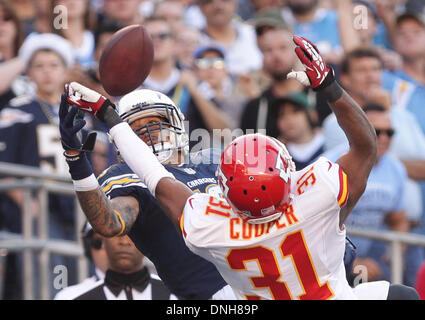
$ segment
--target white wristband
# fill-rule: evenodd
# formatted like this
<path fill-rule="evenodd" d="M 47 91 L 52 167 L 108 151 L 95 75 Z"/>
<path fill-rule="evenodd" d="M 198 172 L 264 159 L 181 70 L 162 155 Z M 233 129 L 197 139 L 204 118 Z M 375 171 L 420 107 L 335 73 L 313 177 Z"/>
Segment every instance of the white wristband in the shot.
<path fill-rule="evenodd" d="M 82 192 L 94 190 L 98 188 L 99 186 L 98 182 L 94 174 L 92 174 L 88 177 L 80 180 L 73 180 L 74 187 L 75 191 L 80 191 Z"/>

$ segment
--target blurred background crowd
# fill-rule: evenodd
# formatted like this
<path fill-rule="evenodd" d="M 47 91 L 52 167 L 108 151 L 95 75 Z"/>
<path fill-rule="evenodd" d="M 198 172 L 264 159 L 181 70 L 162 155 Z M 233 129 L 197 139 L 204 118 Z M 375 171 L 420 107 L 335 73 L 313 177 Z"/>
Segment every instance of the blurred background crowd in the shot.
<path fill-rule="evenodd" d="M 144 25 L 153 40 L 155 54 L 151 73 L 141 86 L 166 93 L 180 108 L 187 119 L 191 148 L 223 147 L 226 132 L 233 136 L 249 132 L 262 132 L 279 139 L 285 143 L 299 170 L 323 154 L 333 161 L 348 148 L 348 143 L 324 97 L 285 77 L 292 70 L 301 68 L 294 52 L 293 35 L 303 36 L 314 42 L 327 62 L 332 65 L 341 85 L 365 111 L 377 134 L 379 159 L 373 169 L 365 192 L 347 221 L 347 227 L 397 231 L 425 235 L 425 64 L 425 1 L 420 0 L 93 0 L 0 0 L 0 161 L 33 166 L 52 172 L 67 174 L 68 169 L 62 154 L 58 128 L 58 107 L 65 82 L 77 81 L 107 96 L 99 81 L 98 66 L 102 51 L 113 34 L 123 27 L 134 24 Z M 357 248 L 355 265 L 366 266 L 369 280 L 391 279 L 390 252 L 387 243 L 357 237 L 352 239 Z M 75 240 L 74 197 L 49 196 L 49 230 L 51 238 Z M 21 189 L 0 193 L 0 229 L 20 233 L 23 198 Z M 403 284 L 413 286 L 424 286 L 425 247 L 405 246 L 403 250 L 404 264 Z M 116 161 L 115 153 L 108 140 L 105 127 L 94 118 L 89 118 L 89 127 L 99 133 L 95 149 L 90 156 L 96 176 Z M 4 299 L 22 299 L 22 282 L 19 272 L 19 258 L 9 254 L 5 269 Z M 72 266 L 72 262 L 58 256 L 54 263 Z M 38 203 L 34 199 L 33 207 L 36 216 Z M 72 276 L 68 284 L 76 283 Z M 108 97 L 115 101 L 120 97 Z M 3 180 L 12 178 L 2 175 Z"/>

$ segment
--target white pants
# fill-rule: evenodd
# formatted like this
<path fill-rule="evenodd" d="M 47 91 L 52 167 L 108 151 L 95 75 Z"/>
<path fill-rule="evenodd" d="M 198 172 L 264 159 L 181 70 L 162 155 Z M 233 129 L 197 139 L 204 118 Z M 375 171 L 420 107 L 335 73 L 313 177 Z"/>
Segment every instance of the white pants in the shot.
<path fill-rule="evenodd" d="M 354 293 L 358 298 L 360 300 L 387 300 L 390 283 L 387 281 L 373 281 L 359 284 L 353 289 Z"/>
<path fill-rule="evenodd" d="M 237 300 L 233 290 L 230 285 L 227 285 L 221 289 L 214 294 L 211 299 L 212 300 Z"/>

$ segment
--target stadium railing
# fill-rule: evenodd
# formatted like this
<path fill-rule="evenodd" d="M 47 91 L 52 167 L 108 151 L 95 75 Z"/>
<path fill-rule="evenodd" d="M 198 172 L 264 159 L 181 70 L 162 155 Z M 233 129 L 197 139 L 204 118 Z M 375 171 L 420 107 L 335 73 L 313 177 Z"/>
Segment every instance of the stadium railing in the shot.
<path fill-rule="evenodd" d="M 50 271 L 49 260 L 51 254 L 56 254 L 75 257 L 78 261 L 77 268 L 79 282 L 83 281 L 88 275 L 88 264 L 83 252 L 80 231 L 85 221 L 85 217 L 76 198 L 76 216 L 75 241 L 50 239 L 48 229 L 48 193 L 56 193 L 66 195 L 75 195 L 72 182 L 69 177 L 52 173 L 47 173 L 36 168 L 8 163 L 0 162 L 0 176 L 15 177 L 13 181 L 0 181 L 0 194 L 15 189 L 22 189 L 24 193 L 24 199 L 22 217 L 22 234 L 18 234 L 0 230 L 0 268 L 4 263 L 4 257 L 7 252 L 23 252 L 23 282 L 24 300 L 34 300 L 33 271 L 32 255 L 38 253 L 40 288 L 40 299 L 46 300 L 50 299 Z M 348 235 L 362 237 L 389 242 L 391 246 L 391 282 L 396 283 L 402 283 L 403 265 L 403 244 L 425 247 L 425 236 L 416 234 L 387 231 L 381 231 L 351 228 L 346 230 Z M 35 190 L 37 194 L 40 208 L 39 216 L 35 217 L 32 211 L 32 194 Z M 154 266 L 147 258 L 145 263 L 155 273 Z M 36 218 L 37 222 L 36 235 L 32 229 Z M 0 276 L 0 289 L 2 288 L 1 275 Z"/>
<path fill-rule="evenodd" d="M 391 282 L 397 284 L 403 284 L 403 267 L 404 263 L 403 256 L 403 244 L 408 245 L 425 247 L 425 236 L 412 233 L 407 233 L 384 230 L 376 230 L 353 228 L 347 228 L 347 234 L 351 236 L 356 236 L 376 240 L 384 241 L 390 243 L 391 253 L 390 257 L 391 271 Z"/>
<path fill-rule="evenodd" d="M 47 173 L 36 168 L 0 162 L 0 175 L 15 178 L 14 180 L 0 180 L 0 194 L 15 189 L 23 189 L 22 218 L 22 233 L 18 234 L 5 231 L 0 231 L 0 248 L 5 256 L 5 252 L 22 252 L 22 267 L 23 299 L 28 300 L 34 299 L 34 263 L 32 263 L 34 253 L 37 253 L 40 289 L 39 298 L 45 300 L 50 299 L 50 255 L 55 254 L 77 258 L 77 278 L 79 282 L 88 277 L 88 264 L 83 253 L 80 230 L 86 220 L 76 198 L 75 227 L 75 241 L 53 239 L 49 239 L 48 221 L 49 217 L 48 206 L 48 195 L 52 193 L 66 195 L 76 195 L 70 177 L 51 173 Z M 37 218 L 32 211 L 32 195 L 34 191 L 37 195 L 40 210 Z"/>

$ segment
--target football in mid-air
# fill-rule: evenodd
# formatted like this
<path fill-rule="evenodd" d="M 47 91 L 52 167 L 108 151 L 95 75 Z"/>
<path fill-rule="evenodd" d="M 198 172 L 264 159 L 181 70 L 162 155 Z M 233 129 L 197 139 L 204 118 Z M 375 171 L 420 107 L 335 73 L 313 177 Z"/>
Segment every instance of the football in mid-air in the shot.
<path fill-rule="evenodd" d="M 152 66 L 154 50 L 152 41 L 149 35 L 143 26 L 139 25 L 132 25 L 121 29 L 115 33 L 107 44 L 101 56 L 99 67 L 100 80 L 106 92 L 112 96 L 122 96 L 138 88 L 144 81 L 148 75 Z"/>

